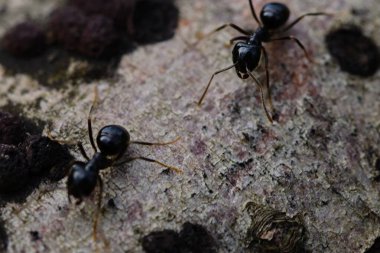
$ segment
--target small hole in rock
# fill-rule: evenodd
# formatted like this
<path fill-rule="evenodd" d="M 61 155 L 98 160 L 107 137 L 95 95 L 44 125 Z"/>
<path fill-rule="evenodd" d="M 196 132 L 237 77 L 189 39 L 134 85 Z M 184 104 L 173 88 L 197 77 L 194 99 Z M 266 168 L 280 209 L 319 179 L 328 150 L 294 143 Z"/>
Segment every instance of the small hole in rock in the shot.
<path fill-rule="evenodd" d="M 342 70 L 354 75 L 365 77 L 375 74 L 379 66 L 379 52 L 377 46 L 373 40 L 363 34 L 359 27 L 351 25 L 346 25 L 327 34 L 325 40 L 328 50 L 332 56 L 336 59 Z"/>

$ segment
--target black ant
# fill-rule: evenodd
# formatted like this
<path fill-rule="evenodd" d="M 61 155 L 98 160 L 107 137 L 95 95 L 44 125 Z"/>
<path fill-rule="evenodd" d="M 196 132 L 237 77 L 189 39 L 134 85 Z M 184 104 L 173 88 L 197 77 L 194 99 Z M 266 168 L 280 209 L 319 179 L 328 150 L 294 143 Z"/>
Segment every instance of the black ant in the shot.
<path fill-rule="evenodd" d="M 123 127 L 119 125 L 109 125 L 105 126 L 99 130 L 96 140 L 97 148 L 93 136 L 91 115 L 97 96 L 97 92 L 95 89 L 95 98 L 90 110 L 87 122 L 88 122 L 88 131 L 90 142 L 94 151 L 94 154 L 91 159 L 89 157 L 85 151 L 81 142 L 77 142 L 80 152 L 87 161 L 86 162 L 76 161 L 73 162 L 68 176 L 67 185 L 68 196 L 70 202 L 70 195 L 78 199 L 77 204 L 81 203 L 84 198 L 89 196 L 94 190 L 97 184 L 99 184 L 100 190 L 98 197 L 97 210 L 94 221 L 93 230 L 93 237 L 96 242 L 96 236 L 98 217 L 101 206 L 101 201 L 103 189 L 103 182 L 99 174 L 101 170 L 103 170 L 111 166 L 118 166 L 138 159 L 158 164 L 176 172 L 182 172 L 181 169 L 171 166 L 150 158 L 140 156 L 136 157 L 128 157 L 120 162 L 119 159 L 123 156 L 130 144 L 149 145 L 167 145 L 172 144 L 179 140 L 179 138 L 173 141 L 165 143 L 160 142 L 156 143 L 139 141 L 131 141 L 129 132 Z"/>
<path fill-rule="evenodd" d="M 235 37 L 230 40 L 230 43 L 237 41 L 232 51 L 232 55 L 233 65 L 230 66 L 215 72 L 211 77 L 198 103 L 200 106 L 204 98 L 215 75 L 223 72 L 235 67 L 236 72 L 239 78 L 244 79 L 251 77 L 260 88 L 262 104 L 268 119 L 272 124 L 273 119 L 266 106 L 264 100 L 263 86 L 258 79 L 252 72 L 258 67 L 262 54 L 264 58 L 266 77 L 266 83 L 265 88 L 267 92 L 267 98 L 271 110 L 273 113 L 273 108 L 271 94 L 269 84 L 268 57 L 262 42 L 268 43 L 269 42 L 285 40 L 293 40 L 304 52 L 306 57 L 310 60 L 310 58 L 303 44 L 294 36 L 286 36 L 273 38 L 273 35 L 284 32 L 290 29 L 302 19 L 307 16 L 331 15 L 323 12 L 307 13 L 297 18 L 291 23 L 280 30 L 278 29 L 285 25 L 289 17 L 290 12 L 287 6 L 281 3 L 273 2 L 265 4 L 260 13 L 260 20 L 258 19 L 253 5 L 252 0 L 248 0 L 253 17 L 260 26 L 253 32 L 248 31 L 232 23 L 224 24 L 205 36 L 208 36 L 225 28 L 230 27 L 245 35 Z"/>

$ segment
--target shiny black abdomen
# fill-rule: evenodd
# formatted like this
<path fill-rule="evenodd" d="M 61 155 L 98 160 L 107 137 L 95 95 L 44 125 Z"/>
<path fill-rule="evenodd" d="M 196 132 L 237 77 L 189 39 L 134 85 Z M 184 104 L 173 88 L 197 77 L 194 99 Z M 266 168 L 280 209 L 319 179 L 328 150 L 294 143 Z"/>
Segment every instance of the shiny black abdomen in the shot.
<path fill-rule="evenodd" d="M 239 42 L 235 44 L 235 45 L 232 52 L 233 59 L 233 63 L 238 63 L 235 67 L 237 74 L 240 78 L 245 79 L 249 77 L 248 72 L 251 72 L 255 70 L 259 63 L 261 55 L 261 45 L 255 45 L 249 44 L 245 42 Z"/>

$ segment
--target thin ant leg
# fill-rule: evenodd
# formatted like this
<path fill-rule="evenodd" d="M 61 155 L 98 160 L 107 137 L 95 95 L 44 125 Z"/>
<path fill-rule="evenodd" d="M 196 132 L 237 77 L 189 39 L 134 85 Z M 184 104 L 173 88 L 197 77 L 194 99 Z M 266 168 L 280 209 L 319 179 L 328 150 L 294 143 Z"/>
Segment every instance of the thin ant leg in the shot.
<path fill-rule="evenodd" d="M 88 161 L 90 160 L 90 159 L 85 150 L 82 143 L 80 142 L 78 142 L 77 145 L 83 157 Z"/>
<path fill-rule="evenodd" d="M 224 24 L 217 28 L 212 31 L 205 36 L 206 37 L 207 37 L 226 28 L 229 27 L 230 27 L 240 32 L 241 33 L 249 36 L 251 33 L 242 28 L 235 24 L 231 23 L 226 23 L 228 24 Z"/>
<path fill-rule="evenodd" d="M 168 165 L 159 161 L 152 159 L 144 157 L 131 157 L 127 159 L 118 163 L 114 164 L 114 165 L 118 166 L 122 164 L 130 162 L 136 160 L 143 160 L 149 162 L 155 163 L 167 168 L 174 171 L 174 172 L 178 173 L 182 173 L 184 172 L 180 169 L 176 167 Z"/>
<path fill-rule="evenodd" d="M 268 66 L 268 56 L 266 51 L 264 47 L 262 45 L 261 49 L 263 53 L 264 57 L 265 68 L 266 76 L 266 86 L 268 97 L 270 109 L 272 112 L 274 111 L 273 108 L 271 92 L 270 85 L 270 80 Z"/>
<path fill-rule="evenodd" d="M 308 53 L 303 45 L 296 37 L 292 36 L 288 36 L 284 37 L 271 39 L 267 42 L 279 41 L 284 40 L 291 40 L 295 41 L 298 45 L 304 52 L 305 55 L 307 59 L 311 62 L 313 61 L 310 57 Z"/>
<path fill-rule="evenodd" d="M 181 139 L 181 137 L 177 137 L 175 140 L 168 142 L 159 142 L 155 143 L 139 141 L 131 141 L 130 144 L 146 145 L 151 146 L 161 146 L 173 144 Z"/>
<path fill-rule="evenodd" d="M 78 142 L 68 141 L 64 140 L 60 140 L 54 139 L 48 132 L 48 138 L 52 140 L 57 142 L 62 145 L 77 146 L 79 150 L 82 155 L 86 160 L 90 160 L 90 159 L 85 150 L 82 143 L 80 141 Z"/>
<path fill-rule="evenodd" d="M 97 178 L 99 185 L 99 193 L 97 202 L 96 211 L 94 215 L 93 232 L 93 237 L 95 244 L 97 240 L 97 229 L 99 218 L 102 201 L 103 187 L 103 182 L 99 174 Z"/>
<path fill-rule="evenodd" d="M 212 75 L 202 95 L 199 101 L 198 102 L 198 106 L 200 106 L 206 94 L 213 79 L 215 75 L 216 75 L 223 72 L 228 70 L 234 67 L 239 63 L 237 62 L 232 65 L 228 67 L 221 70 L 217 71 L 214 73 Z"/>
<path fill-rule="evenodd" d="M 71 168 L 67 171 L 69 172 L 65 175 L 70 175 L 72 170 L 72 166 L 74 165 L 76 161 L 71 161 L 66 167 L 65 165 L 65 169 L 67 168 Z M 71 204 L 71 198 L 69 193 L 69 189 L 67 187 L 67 195 L 69 204 Z M 79 204 L 82 200 L 80 199 L 79 202 L 80 200 Z"/>
<path fill-rule="evenodd" d="M 230 42 L 230 46 L 233 42 L 240 40 L 246 41 L 249 40 L 250 37 L 246 36 L 238 36 L 236 37 L 235 37 L 231 39 L 230 38 L 229 44 Z"/>
<path fill-rule="evenodd" d="M 256 14 L 254 6 L 252 2 L 252 0 L 249 0 L 249 4 L 250 6 L 251 12 L 254 18 L 259 25 L 261 27 L 262 27 L 262 23 L 261 23 Z"/>
<path fill-rule="evenodd" d="M 66 140 L 59 140 L 55 138 L 51 135 L 51 131 L 52 130 L 48 129 L 47 135 L 49 139 L 50 139 L 57 142 L 62 145 L 68 145 L 72 146 L 77 145 L 82 155 L 86 160 L 90 160 L 86 152 L 85 151 L 81 142 L 77 142 Z"/>
<path fill-rule="evenodd" d="M 88 118 L 88 131 L 90 142 L 96 154 L 97 150 L 93 137 L 92 124 L 92 115 L 93 109 L 98 99 L 98 92 L 96 87 L 95 86 L 94 95 L 94 100 L 92 105 L 91 106 Z"/>
<path fill-rule="evenodd" d="M 272 122 L 273 124 L 273 120 L 266 107 L 264 100 L 264 96 L 263 92 L 262 85 L 259 81 L 253 74 L 248 71 L 247 72 L 256 83 L 258 86 L 260 90 L 261 94 L 262 105 L 265 111 L 267 117 L 271 124 Z"/>
<path fill-rule="evenodd" d="M 284 32 L 290 29 L 291 28 L 305 17 L 308 16 L 315 16 L 324 15 L 331 16 L 334 14 L 322 12 L 316 12 L 314 13 L 307 13 L 302 15 L 296 19 L 291 23 L 284 28 L 279 31 L 280 32 Z"/>
<path fill-rule="evenodd" d="M 214 34 L 215 33 L 220 31 L 228 27 L 230 27 L 238 31 L 243 34 L 248 36 L 252 34 L 251 33 L 236 25 L 232 23 L 226 23 L 228 24 L 224 24 L 210 32 L 205 35 L 202 36 L 198 41 L 193 44 L 193 46 L 195 46 L 204 39 Z"/>

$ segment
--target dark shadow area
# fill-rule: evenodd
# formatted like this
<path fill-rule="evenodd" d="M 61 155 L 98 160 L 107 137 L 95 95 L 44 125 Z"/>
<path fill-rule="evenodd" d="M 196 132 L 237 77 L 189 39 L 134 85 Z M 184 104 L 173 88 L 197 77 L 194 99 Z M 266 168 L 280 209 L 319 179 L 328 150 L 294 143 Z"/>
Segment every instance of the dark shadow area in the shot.
<path fill-rule="evenodd" d="M 8 237 L 6 229 L 4 225 L 4 223 L 1 219 L 0 222 L 0 252 L 6 252 L 8 244 Z"/>
<path fill-rule="evenodd" d="M 380 237 L 376 238 L 376 239 L 371 247 L 364 252 L 367 253 L 380 253 Z"/>
<path fill-rule="evenodd" d="M 189 222 L 185 222 L 182 227 L 182 230 L 178 233 L 173 230 L 165 230 L 152 232 L 149 234 L 143 237 L 141 242 L 143 248 L 146 253 L 217 253 L 217 248 L 215 240 L 203 226 L 197 224 L 193 224 Z"/>
<path fill-rule="evenodd" d="M 179 11 L 177 7 L 173 4 L 173 1 L 169 0 L 141 0 L 136 3 L 135 9 L 133 17 L 133 26 L 132 37 L 137 43 L 142 44 L 149 44 L 164 41 L 169 39 L 173 37 L 178 24 L 179 18 Z"/>
<path fill-rule="evenodd" d="M 372 39 L 364 35 L 359 27 L 352 25 L 346 25 L 336 30 L 329 32 L 325 38 L 325 42 L 330 53 L 337 61 L 342 70 L 354 75 L 365 77 L 371 76 L 375 74 L 379 66 L 379 51 L 377 46 Z"/>

